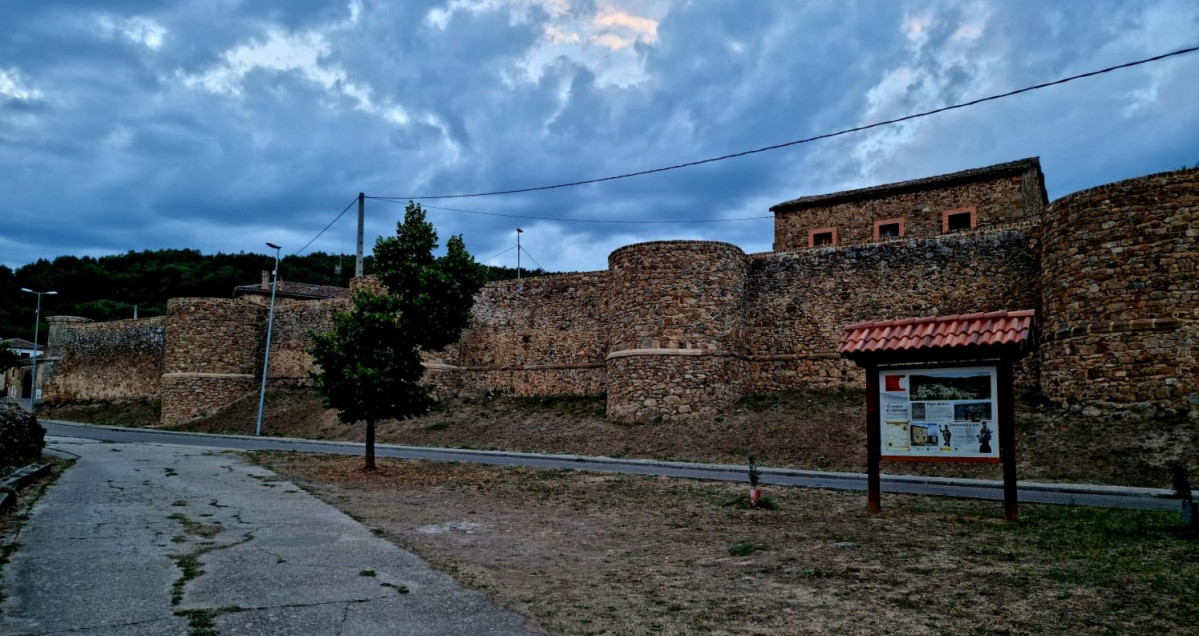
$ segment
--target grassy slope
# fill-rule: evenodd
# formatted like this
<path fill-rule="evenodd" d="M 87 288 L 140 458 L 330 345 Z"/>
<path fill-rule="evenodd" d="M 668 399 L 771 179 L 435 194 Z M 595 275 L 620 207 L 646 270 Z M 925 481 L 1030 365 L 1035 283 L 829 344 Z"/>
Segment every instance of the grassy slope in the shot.
<path fill-rule="evenodd" d="M 746 398 L 722 417 L 694 421 L 628 425 L 605 419 L 603 397 L 487 398 L 451 401 L 426 417 L 380 423 L 377 440 L 390 443 L 737 463 L 744 463 L 745 447 L 752 447 L 762 465 L 861 472 L 865 470 L 864 395 L 861 391 L 804 391 Z M 1083 417 L 1031 398 L 1020 399 L 1017 415 L 1017 447 L 1020 479 L 1169 487 L 1171 464 L 1182 461 L 1199 468 L 1199 424 L 1182 418 Z M 362 426 L 342 424 L 309 390 L 292 388 L 268 391 L 264 434 L 328 439 L 361 440 Z M 254 433 L 258 396 L 249 396 L 213 415 L 178 427 L 186 430 L 248 434 Z M 884 464 L 884 472 L 991 478 L 1001 478 L 997 465 L 895 463 Z M 57 409 L 52 416 L 120 424 L 117 407 L 97 408 L 92 420 L 85 411 Z M 137 404 L 124 423 L 145 426 L 153 408 Z"/>

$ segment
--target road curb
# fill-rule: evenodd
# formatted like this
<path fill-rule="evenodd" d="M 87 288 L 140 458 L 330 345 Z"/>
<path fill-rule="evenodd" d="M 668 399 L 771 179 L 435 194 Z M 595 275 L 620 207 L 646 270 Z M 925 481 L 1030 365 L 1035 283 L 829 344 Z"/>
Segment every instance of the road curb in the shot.
<path fill-rule="evenodd" d="M 663 461 L 659 460 L 578 455 L 384 444 L 376 444 L 377 448 L 400 452 L 438 453 L 448 455 L 467 454 L 526 460 L 554 460 L 578 464 L 615 465 L 685 469 L 716 473 L 746 473 L 748 469 L 745 465 Z M 133 428 L 88 424 L 58 420 L 44 421 L 60 425 L 128 432 L 144 432 L 190 439 L 205 438 L 269 441 L 275 443 L 326 446 L 340 448 L 361 448 L 362 443 L 347 441 L 187 432 L 148 428 Z M 1018 481 L 1018 488 L 1022 490 L 1074 494 L 1165 498 L 1172 497 L 1172 490 L 1157 488 L 1130 487 L 1114 485 Z M 928 476 L 883 474 L 881 482 L 943 486 L 990 488 L 1002 487 L 1002 481 L 998 480 Z M 763 467 L 758 467 L 762 476 L 792 477 L 821 479 L 866 480 L 866 473 L 858 473 Z M 445 461 L 459 461 L 449 458 Z"/>
<path fill-rule="evenodd" d="M 15 503 L 15 492 L 33 480 L 49 471 L 51 464 L 44 463 L 29 465 L 15 471 L 0 481 L 0 512 L 4 512 Z"/>

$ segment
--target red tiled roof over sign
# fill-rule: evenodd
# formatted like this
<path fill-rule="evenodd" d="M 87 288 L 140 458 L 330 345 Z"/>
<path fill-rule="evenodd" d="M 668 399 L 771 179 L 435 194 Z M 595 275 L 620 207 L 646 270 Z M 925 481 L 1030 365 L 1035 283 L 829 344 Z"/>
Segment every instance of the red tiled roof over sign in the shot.
<path fill-rule="evenodd" d="M 883 321 L 864 322 L 848 326 L 836 350 L 844 356 L 857 356 L 903 352 L 917 353 L 922 350 L 974 347 L 1021 347 L 1031 339 L 1035 310 L 1021 310 Z"/>

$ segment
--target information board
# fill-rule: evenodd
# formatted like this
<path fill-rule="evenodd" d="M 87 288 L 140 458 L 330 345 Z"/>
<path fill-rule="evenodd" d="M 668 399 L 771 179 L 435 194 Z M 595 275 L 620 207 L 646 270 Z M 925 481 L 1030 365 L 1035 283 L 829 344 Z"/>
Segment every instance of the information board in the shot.
<path fill-rule="evenodd" d="M 893 460 L 1000 461 L 998 450 L 997 368 L 993 366 L 976 367 L 913 369 L 879 369 L 879 408 L 881 431 L 881 459 Z"/>

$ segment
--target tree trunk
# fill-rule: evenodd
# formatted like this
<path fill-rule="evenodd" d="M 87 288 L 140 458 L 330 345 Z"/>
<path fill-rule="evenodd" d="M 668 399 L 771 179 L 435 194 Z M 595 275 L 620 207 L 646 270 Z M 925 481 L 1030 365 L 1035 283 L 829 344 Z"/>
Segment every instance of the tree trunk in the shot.
<path fill-rule="evenodd" d="M 365 455 L 365 470 L 376 470 L 375 453 L 375 422 L 372 420 L 368 420 L 367 425 Z"/>

